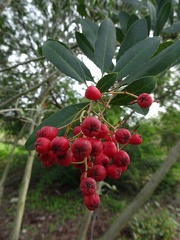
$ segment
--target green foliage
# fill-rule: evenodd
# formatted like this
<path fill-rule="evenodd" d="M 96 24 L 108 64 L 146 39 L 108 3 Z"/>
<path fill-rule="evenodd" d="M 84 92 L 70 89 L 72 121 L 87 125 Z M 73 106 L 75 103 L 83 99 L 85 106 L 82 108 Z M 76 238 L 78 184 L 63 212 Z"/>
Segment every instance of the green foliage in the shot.
<path fill-rule="evenodd" d="M 110 19 L 105 19 L 101 24 L 98 30 L 97 38 L 95 44 L 95 62 L 97 66 L 101 69 L 102 75 L 104 72 L 108 72 L 108 70 L 111 64 L 111 62 L 115 52 L 116 42 L 116 38 L 115 27 L 113 23 Z"/>
<path fill-rule="evenodd" d="M 178 224 L 174 217 L 170 212 L 168 209 L 163 209 L 165 208 L 159 207 L 155 212 L 155 209 L 148 204 L 146 206 L 144 210 L 140 210 L 139 214 L 134 217 L 132 221 L 130 227 L 132 232 L 133 238 L 131 239 L 136 240 L 142 239 L 153 240 L 151 239 L 166 240 L 173 239 L 175 232 L 178 228 Z"/>
<path fill-rule="evenodd" d="M 34 131 L 28 139 L 25 144 L 26 149 L 29 150 L 33 150 L 34 148 L 34 143 L 36 138 L 36 134 L 37 130 L 44 126 L 49 126 L 59 127 L 57 128 L 63 127 L 68 124 L 69 124 L 73 121 L 77 122 L 78 121 L 80 116 L 79 116 L 83 110 L 88 104 L 89 103 L 78 103 L 80 104 L 76 104 L 66 107 L 52 115 L 40 124 Z M 58 131 L 59 135 L 61 135 L 67 130 L 63 128 Z"/>
<path fill-rule="evenodd" d="M 146 92 L 147 93 L 151 93 L 154 89 L 156 85 L 156 79 L 153 77 L 145 77 L 140 79 L 139 79 L 130 84 L 126 87 L 121 90 L 124 92 L 128 92 L 138 96 L 139 95 L 142 93 Z M 135 99 L 134 96 L 132 96 L 125 94 L 118 94 L 112 99 L 111 104 L 114 105 L 127 105 Z"/>

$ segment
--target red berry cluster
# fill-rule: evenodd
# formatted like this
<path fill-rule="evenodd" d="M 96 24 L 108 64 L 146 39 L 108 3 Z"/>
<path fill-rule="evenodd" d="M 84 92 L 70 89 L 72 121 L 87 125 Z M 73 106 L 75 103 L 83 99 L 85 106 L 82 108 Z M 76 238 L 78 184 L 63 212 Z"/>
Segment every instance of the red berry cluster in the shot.
<path fill-rule="evenodd" d="M 141 136 L 138 134 L 134 134 L 135 130 L 131 132 L 124 128 L 118 126 L 113 126 L 104 119 L 103 114 L 108 108 L 112 97 L 105 103 L 99 90 L 99 89 L 94 86 L 88 86 L 85 92 L 85 97 L 91 101 L 87 110 L 83 110 L 81 116 L 75 120 L 81 123 L 72 129 L 72 122 L 62 128 L 67 127 L 72 130 L 73 136 L 74 137 L 68 138 L 66 133 L 64 136 L 58 136 L 58 128 L 47 126 L 42 127 L 36 134 L 36 140 L 34 146 L 40 160 L 45 167 L 48 167 L 56 163 L 61 166 L 69 166 L 70 164 L 79 169 L 81 174 L 80 179 L 80 190 L 84 198 L 84 205 L 90 210 L 94 210 L 98 208 L 100 204 L 100 198 L 97 192 L 97 182 L 103 181 L 107 177 L 111 179 L 118 179 L 124 171 L 126 171 L 130 163 L 130 158 L 128 154 L 124 149 L 126 145 L 131 144 L 136 145 L 141 144 L 142 140 Z M 135 100 L 129 104 L 137 103 L 142 108 L 146 108 L 150 107 L 153 101 L 151 96 L 147 93 L 143 93 L 138 96 L 127 92 L 106 92 L 113 96 L 117 94 L 126 94 L 135 97 Z M 96 113 L 93 109 L 94 104 L 98 104 L 99 113 Z"/>
<path fill-rule="evenodd" d="M 107 125 L 94 116 L 86 116 L 79 126 L 74 127 L 73 132 L 73 137 L 68 139 L 66 136 L 58 136 L 58 129 L 50 126 L 45 126 L 36 132 L 36 141 L 34 145 L 40 160 L 45 167 L 48 167 L 56 163 L 61 166 L 67 166 L 71 164 L 80 170 L 81 174 L 80 181 L 80 190 L 84 198 L 84 205 L 90 210 L 94 210 L 98 208 L 100 204 L 100 198 L 96 191 L 97 191 L 97 187 L 96 182 L 102 181 L 107 177 L 113 179 L 117 179 L 121 176 L 122 172 L 126 171 L 130 162 L 130 158 L 127 152 L 122 149 L 128 144 L 132 144 L 136 145 L 141 143 L 143 138 L 138 134 L 131 134 L 130 131 L 124 128 L 115 128 L 112 132 Z"/>

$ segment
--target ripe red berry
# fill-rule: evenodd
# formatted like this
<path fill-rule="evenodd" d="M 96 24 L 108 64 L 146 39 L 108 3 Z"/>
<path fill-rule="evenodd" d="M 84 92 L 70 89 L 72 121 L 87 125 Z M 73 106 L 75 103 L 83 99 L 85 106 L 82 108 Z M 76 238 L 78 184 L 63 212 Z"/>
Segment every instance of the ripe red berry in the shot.
<path fill-rule="evenodd" d="M 84 203 L 87 208 L 91 211 L 98 209 L 100 205 L 100 198 L 98 194 L 96 192 L 94 195 L 88 196 L 84 196 Z"/>
<path fill-rule="evenodd" d="M 117 179 L 121 176 L 121 172 L 122 172 L 120 167 L 116 166 L 118 165 L 111 164 L 113 165 L 108 166 L 106 170 L 107 172 L 107 176 L 111 179 Z"/>
<path fill-rule="evenodd" d="M 113 158 L 113 157 L 117 150 L 116 146 L 114 142 L 106 141 L 108 142 L 103 142 L 103 153 L 109 157 L 109 158 Z"/>
<path fill-rule="evenodd" d="M 128 154 L 123 150 L 118 150 L 114 156 L 114 164 L 118 166 L 119 167 L 123 167 L 128 166 L 130 162 L 130 158 Z"/>
<path fill-rule="evenodd" d="M 144 93 L 143 93 L 139 95 L 137 99 L 137 104 L 142 108 L 148 108 L 152 105 L 153 101 L 153 100 L 150 94 Z"/>
<path fill-rule="evenodd" d="M 97 165 L 101 165 L 105 167 L 106 169 L 110 164 L 110 160 L 108 156 L 103 153 L 101 153 L 101 154 L 95 157 L 94 160 L 94 164 Z"/>
<path fill-rule="evenodd" d="M 108 135 L 105 137 L 104 138 L 104 142 L 110 141 L 116 143 L 117 143 L 115 136 L 115 134 L 111 134 L 113 135 Z"/>
<path fill-rule="evenodd" d="M 133 134 L 131 137 L 130 141 L 128 142 L 133 145 L 137 145 L 141 144 L 143 140 L 141 136 L 142 135 L 137 134 Z"/>
<path fill-rule="evenodd" d="M 90 154 L 90 156 L 98 156 L 103 150 L 103 145 L 101 141 L 97 139 L 93 138 L 89 138 L 88 140 L 89 140 L 92 146 L 92 150 Z"/>
<path fill-rule="evenodd" d="M 74 137 L 75 136 L 81 132 L 81 127 L 79 126 L 75 126 L 77 127 L 74 127 L 73 132 Z"/>
<path fill-rule="evenodd" d="M 85 118 L 81 124 L 81 129 L 84 134 L 88 137 L 93 137 L 98 135 L 101 129 L 101 122 L 95 117 L 92 116 L 90 117 Z"/>
<path fill-rule="evenodd" d="M 57 136 L 58 130 L 57 128 L 50 126 L 45 126 L 43 127 L 39 130 L 36 132 L 36 138 L 43 137 L 47 138 L 51 140 L 55 138 Z"/>
<path fill-rule="evenodd" d="M 48 152 L 49 150 L 50 152 L 50 147 L 51 141 L 47 138 L 41 137 L 37 139 L 34 145 L 35 149 L 39 154 L 43 154 Z"/>
<path fill-rule="evenodd" d="M 72 144 L 71 150 L 72 148 L 73 155 L 76 159 L 83 160 L 88 156 L 89 156 L 92 150 L 92 146 L 90 142 L 90 141 L 85 138 L 81 137 L 81 138 L 76 139 Z"/>
<path fill-rule="evenodd" d="M 64 155 L 68 150 L 70 146 L 70 144 L 67 138 L 65 137 L 57 137 L 53 139 L 51 143 L 51 150 L 58 156 Z"/>
<path fill-rule="evenodd" d="M 129 141 L 131 137 L 131 133 L 129 132 L 130 131 L 124 128 L 122 128 L 118 130 L 115 132 L 115 137 L 118 143 L 125 144 L 128 142 L 129 142 Z"/>
<path fill-rule="evenodd" d="M 104 166 L 100 165 L 95 165 L 94 167 L 93 165 L 92 172 L 92 177 L 96 180 L 94 181 L 100 182 L 98 181 L 103 181 L 106 177 L 106 170 Z"/>
<path fill-rule="evenodd" d="M 40 154 L 38 157 L 43 165 L 46 167 L 49 167 L 56 163 L 56 155 L 51 151 L 48 152 L 43 154 Z"/>
<path fill-rule="evenodd" d="M 73 157 L 72 151 L 68 150 L 70 151 L 67 151 L 64 155 L 58 156 L 57 155 L 56 160 L 57 164 L 59 164 L 61 166 L 69 166 L 71 164 L 72 160 L 72 155 Z"/>
<path fill-rule="evenodd" d="M 85 196 L 89 196 L 94 194 L 95 193 L 97 188 L 96 183 L 96 182 L 93 178 L 89 177 L 82 179 L 82 181 L 80 183 L 80 189 L 81 193 Z"/>
<path fill-rule="evenodd" d="M 101 129 L 99 133 L 96 137 L 97 138 L 103 138 L 107 136 L 108 132 L 108 127 L 104 124 L 102 122 L 101 127 Z"/>
<path fill-rule="evenodd" d="M 88 99 L 93 100 L 97 100 L 101 98 L 101 93 L 97 87 L 93 86 L 89 86 L 86 90 L 85 93 L 85 97 Z"/>

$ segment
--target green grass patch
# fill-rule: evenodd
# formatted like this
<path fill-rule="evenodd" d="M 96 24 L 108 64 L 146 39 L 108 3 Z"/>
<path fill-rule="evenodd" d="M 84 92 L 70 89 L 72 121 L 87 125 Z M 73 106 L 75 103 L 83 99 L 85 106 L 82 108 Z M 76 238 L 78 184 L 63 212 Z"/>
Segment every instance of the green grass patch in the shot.
<path fill-rule="evenodd" d="M 28 209 L 33 210 L 43 210 L 47 211 L 51 213 L 58 213 L 61 218 L 61 223 L 66 221 L 66 220 L 75 218 L 78 214 L 83 214 L 85 210 L 85 208 L 83 204 L 83 198 L 76 192 L 72 193 L 72 192 L 60 195 L 56 194 L 49 196 L 51 195 L 44 195 L 41 193 L 37 191 L 30 191 L 28 195 L 27 202 L 26 204 Z"/>

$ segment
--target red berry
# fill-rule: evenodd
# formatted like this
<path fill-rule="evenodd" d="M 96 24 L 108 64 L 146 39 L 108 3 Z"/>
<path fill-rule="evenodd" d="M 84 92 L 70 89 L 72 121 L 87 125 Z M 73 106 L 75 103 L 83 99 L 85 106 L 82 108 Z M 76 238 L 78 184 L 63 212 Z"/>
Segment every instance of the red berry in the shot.
<path fill-rule="evenodd" d="M 86 90 L 85 93 L 85 97 L 88 99 L 93 100 L 97 100 L 101 98 L 101 93 L 97 87 L 93 86 L 89 86 Z"/>
<path fill-rule="evenodd" d="M 49 150 L 50 152 L 50 147 L 51 141 L 47 138 L 41 137 L 37 139 L 34 145 L 35 149 L 39 154 L 43 154 L 48 152 Z"/>
<path fill-rule="evenodd" d="M 68 150 L 70 146 L 68 139 L 65 137 L 57 137 L 53 139 L 51 143 L 51 150 L 58 156 L 64 155 Z"/>
<path fill-rule="evenodd" d="M 130 161 L 129 155 L 123 150 L 118 150 L 114 156 L 114 164 L 118 166 L 119 167 L 124 167 L 129 165 Z"/>
<path fill-rule="evenodd" d="M 129 132 L 130 131 L 124 128 L 122 128 L 118 130 L 115 132 L 115 137 L 118 143 L 125 144 L 128 142 L 129 142 L 129 141 L 131 137 L 131 133 Z"/>
<path fill-rule="evenodd" d="M 105 167 L 105 168 L 109 166 L 110 164 L 110 160 L 108 156 L 102 153 L 101 154 L 95 157 L 94 160 L 94 164 L 97 165 L 101 165 Z"/>
<path fill-rule="evenodd" d="M 72 160 L 72 155 L 73 157 L 72 151 L 68 150 L 70 151 L 67 151 L 64 155 L 58 156 L 57 155 L 56 160 L 57 164 L 59 164 L 61 166 L 69 166 L 71 164 Z"/>
<path fill-rule="evenodd" d="M 85 138 L 81 138 L 83 137 L 76 139 L 72 144 L 71 150 L 72 148 L 73 155 L 76 159 L 83 160 L 88 156 L 89 156 L 92 150 L 92 146 L 90 142 L 91 141 L 89 141 Z"/>
<path fill-rule="evenodd" d="M 92 146 L 92 150 L 90 154 L 90 156 L 98 156 L 103 150 L 103 145 L 101 141 L 97 139 L 93 138 L 89 138 L 88 140 L 89 140 Z"/>
<path fill-rule="evenodd" d="M 100 165 L 95 165 L 92 169 L 92 177 L 96 180 L 94 181 L 100 182 L 98 181 L 103 181 L 106 177 L 106 170 L 104 166 Z"/>
<path fill-rule="evenodd" d="M 45 126 L 43 127 L 39 130 L 38 130 L 36 134 L 36 138 L 44 137 L 49 139 L 51 140 L 55 138 L 58 132 L 58 129 L 54 127 L 49 126 Z"/>
<path fill-rule="evenodd" d="M 137 145 L 141 144 L 143 140 L 141 136 L 142 135 L 137 134 L 133 134 L 135 135 L 132 135 L 130 140 L 129 143 L 133 145 Z"/>
<path fill-rule="evenodd" d="M 124 172 L 127 170 L 128 166 L 123 166 L 125 167 L 120 167 L 121 171 Z"/>
<path fill-rule="evenodd" d="M 96 137 L 97 138 L 103 138 L 107 136 L 108 132 L 108 127 L 104 124 L 102 122 L 101 127 L 101 129 L 99 133 Z"/>
<path fill-rule="evenodd" d="M 108 135 L 105 137 L 104 138 L 104 142 L 110 141 L 116 143 L 117 142 L 115 136 L 115 134 L 111 134 L 113 135 Z"/>
<path fill-rule="evenodd" d="M 56 155 L 51 151 L 48 152 L 43 154 L 41 154 L 38 156 L 41 162 L 45 167 L 49 167 L 56 163 Z"/>
<path fill-rule="evenodd" d="M 113 157 L 117 150 L 116 146 L 114 142 L 106 141 L 108 142 L 103 142 L 103 146 L 104 150 L 103 148 L 103 153 L 109 157 L 109 158 L 113 158 Z"/>
<path fill-rule="evenodd" d="M 112 164 L 113 165 L 108 166 L 106 170 L 107 172 L 107 176 L 111 179 L 117 179 L 121 176 L 121 172 L 122 172 L 121 168 L 116 165 Z"/>
<path fill-rule="evenodd" d="M 99 133 L 101 129 L 101 122 L 95 117 L 92 116 L 90 117 L 85 118 L 81 124 L 81 129 L 84 134 L 88 137 L 93 137 L 99 134 Z"/>
<path fill-rule="evenodd" d="M 91 211 L 98 209 L 100 205 L 100 198 L 98 194 L 96 192 L 94 195 L 88 196 L 84 196 L 84 203 L 87 208 Z"/>
<path fill-rule="evenodd" d="M 74 127 L 73 132 L 74 137 L 75 136 L 81 132 L 81 127 L 79 126 L 75 126 L 77 127 Z"/>
<path fill-rule="evenodd" d="M 142 108 L 148 108 L 152 105 L 153 101 L 153 100 L 150 94 L 144 93 L 143 93 L 139 95 L 137 99 L 137 104 Z"/>
<path fill-rule="evenodd" d="M 95 193 L 97 188 L 96 183 L 96 182 L 93 178 L 89 177 L 82 179 L 82 181 L 80 183 L 80 189 L 81 193 L 85 196 L 89 196 L 94 194 Z"/>

